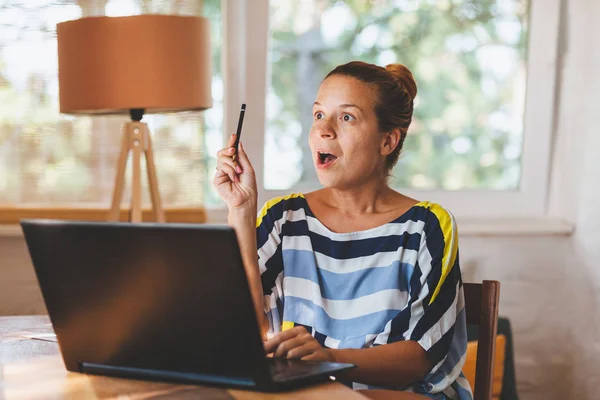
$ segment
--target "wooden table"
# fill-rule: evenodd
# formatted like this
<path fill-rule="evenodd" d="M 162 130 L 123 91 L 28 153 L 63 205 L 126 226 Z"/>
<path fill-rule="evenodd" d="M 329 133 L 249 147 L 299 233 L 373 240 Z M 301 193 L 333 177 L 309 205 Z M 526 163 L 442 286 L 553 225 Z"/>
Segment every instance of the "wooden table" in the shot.
<path fill-rule="evenodd" d="M 341 384 L 333 382 L 308 387 L 303 389 L 275 394 L 205 387 L 196 385 L 186 385 L 112 378 L 70 372 L 65 369 L 57 343 L 25 338 L 21 335 L 51 332 L 52 327 L 47 316 L 19 316 L 17 317 L 0 317 L 0 399 L 103 399 L 107 398 L 118 399 L 194 399 L 198 398 L 211 399 L 335 399 L 361 400 L 365 397 Z"/>

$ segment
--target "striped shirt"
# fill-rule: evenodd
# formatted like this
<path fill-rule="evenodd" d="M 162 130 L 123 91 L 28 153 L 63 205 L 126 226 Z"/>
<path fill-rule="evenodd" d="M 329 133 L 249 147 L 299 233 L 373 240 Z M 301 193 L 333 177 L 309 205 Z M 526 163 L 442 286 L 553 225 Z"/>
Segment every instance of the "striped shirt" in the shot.
<path fill-rule="evenodd" d="M 393 221 L 371 229 L 348 233 L 336 233 L 329 230 L 312 213 L 303 194 L 298 193 L 269 200 L 259 213 L 257 220 L 257 244 L 265 307 L 271 334 L 297 326 L 304 326 L 322 346 L 335 349 L 349 348 L 360 349 L 406 340 L 416 341 L 424 348 L 433 367 L 423 380 L 399 389 L 423 394 L 435 399 L 472 399 L 470 386 L 462 373 L 467 345 L 463 290 L 459 262 L 456 224 L 451 213 L 435 203 L 420 202 Z M 354 381 L 352 388 L 375 388 Z"/>

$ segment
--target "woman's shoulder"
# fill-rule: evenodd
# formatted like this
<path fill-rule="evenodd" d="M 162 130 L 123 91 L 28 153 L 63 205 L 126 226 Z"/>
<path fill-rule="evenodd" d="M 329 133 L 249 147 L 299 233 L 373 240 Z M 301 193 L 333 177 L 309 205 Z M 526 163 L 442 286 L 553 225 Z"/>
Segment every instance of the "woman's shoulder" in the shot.
<path fill-rule="evenodd" d="M 414 207 L 413 220 L 421 221 L 423 230 L 425 234 L 425 242 L 432 242 L 441 241 L 448 243 L 457 237 L 458 232 L 455 218 L 451 211 L 447 208 L 438 203 L 430 201 L 419 201 Z"/>
<path fill-rule="evenodd" d="M 282 196 L 277 196 L 266 201 L 258 213 L 258 218 L 257 225 L 259 225 L 262 219 L 268 216 L 272 219 L 277 220 L 281 219 L 286 211 L 295 211 L 301 209 L 306 209 L 306 200 L 304 194 L 299 192 L 295 192 Z"/>
<path fill-rule="evenodd" d="M 406 217 L 412 220 L 421 222 L 425 231 L 437 230 L 440 229 L 443 231 L 456 231 L 456 221 L 454 215 L 449 209 L 438 203 L 431 201 L 425 200 L 417 202 L 411 209 L 412 213 L 407 213 Z"/>
<path fill-rule="evenodd" d="M 418 201 L 413 207 L 420 211 L 420 216 L 424 218 L 427 217 L 434 217 L 441 221 L 452 220 L 454 219 L 454 216 L 450 210 L 446 207 L 438 203 L 426 200 Z"/>

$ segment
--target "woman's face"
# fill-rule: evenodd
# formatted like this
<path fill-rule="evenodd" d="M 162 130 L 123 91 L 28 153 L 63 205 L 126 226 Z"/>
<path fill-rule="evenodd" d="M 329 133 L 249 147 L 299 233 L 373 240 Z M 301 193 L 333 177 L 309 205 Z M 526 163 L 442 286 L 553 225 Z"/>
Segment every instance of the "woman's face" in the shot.
<path fill-rule="evenodd" d="M 329 76 L 321 85 L 313 109 L 313 123 L 310 131 L 309 142 L 319 181 L 325 187 L 341 189 L 352 188 L 372 179 L 380 179 L 384 173 L 385 156 L 382 152 L 384 137 L 379 131 L 377 118 L 375 114 L 376 94 L 368 85 L 354 78 L 341 75 Z"/>

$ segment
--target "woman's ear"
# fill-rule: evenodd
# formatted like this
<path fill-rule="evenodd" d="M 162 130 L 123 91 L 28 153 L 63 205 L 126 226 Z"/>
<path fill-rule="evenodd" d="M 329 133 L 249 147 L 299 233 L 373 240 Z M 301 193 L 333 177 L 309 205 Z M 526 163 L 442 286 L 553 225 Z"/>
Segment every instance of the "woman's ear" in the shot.
<path fill-rule="evenodd" d="M 396 128 L 384 134 L 381 146 L 381 154 L 385 156 L 391 154 L 398 145 L 401 139 L 401 133 L 399 128 Z"/>

